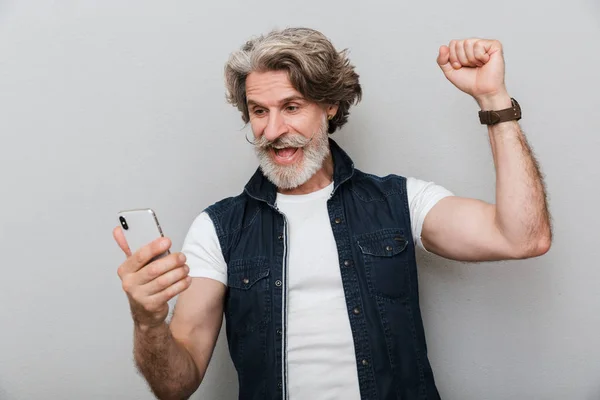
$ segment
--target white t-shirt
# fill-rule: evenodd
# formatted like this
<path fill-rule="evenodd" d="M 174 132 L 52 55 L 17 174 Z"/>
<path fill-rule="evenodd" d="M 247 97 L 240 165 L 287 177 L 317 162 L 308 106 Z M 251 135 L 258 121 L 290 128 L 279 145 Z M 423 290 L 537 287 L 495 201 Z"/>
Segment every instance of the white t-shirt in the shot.
<path fill-rule="evenodd" d="M 317 399 L 360 399 L 355 353 L 342 283 L 337 250 L 327 211 L 327 201 L 333 189 L 333 183 L 320 190 L 306 195 L 289 195 L 277 194 L 277 207 L 286 215 L 288 234 L 288 324 L 287 329 L 288 391 L 291 400 Z M 193 222 L 185 240 L 182 251 L 186 256 L 190 276 L 212 278 L 227 285 L 227 269 L 213 223 L 206 213 L 201 213 Z M 421 232 L 425 216 L 438 201 L 453 194 L 445 188 L 430 182 L 407 178 L 407 191 L 412 233 L 416 243 L 422 248 Z"/>

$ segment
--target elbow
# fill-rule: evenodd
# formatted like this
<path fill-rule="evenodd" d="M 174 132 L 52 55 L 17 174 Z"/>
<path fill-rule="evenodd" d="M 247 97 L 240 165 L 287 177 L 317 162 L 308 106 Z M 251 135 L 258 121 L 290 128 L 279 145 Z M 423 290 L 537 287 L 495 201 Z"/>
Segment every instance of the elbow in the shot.
<path fill-rule="evenodd" d="M 552 243 L 552 236 L 550 232 L 548 232 L 532 238 L 528 241 L 527 240 L 528 246 L 521 246 L 515 253 L 515 259 L 525 259 L 530 258 L 539 257 L 545 254 L 550 250 Z"/>
<path fill-rule="evenodd" d="M 537 257 L 541 256 L 545 254 L 550 250 L 552 242 L 550 235 L 544 235 L 543 237 L 539 238 L 536 242 L 536 243 L 532 252 L 532 257 Z"/>
<path fill-rule="evenodd" d="M 535 246 L 535 257 L 541 256 L 545 254 L 550 250 L 552 243 L 553 236 L 550 221 L 546 221 L 543 228 L 541 232 L 537 237 L 535 241 L 536 245 Z"/>

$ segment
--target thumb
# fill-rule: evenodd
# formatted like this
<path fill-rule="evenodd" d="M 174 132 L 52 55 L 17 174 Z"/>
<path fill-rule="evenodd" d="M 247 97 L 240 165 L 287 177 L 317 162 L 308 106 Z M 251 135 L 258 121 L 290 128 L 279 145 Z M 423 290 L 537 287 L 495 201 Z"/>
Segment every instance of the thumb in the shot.
<path fill-rule="evenodd" d="M 121 226 L 117 226 L 113 231 L 113 236 L 115 240 L 121 249 L 125 254 L 128 258 L 132 254 L 125 237 L 123 233 Z"/>
<path fill-rule="evenodd" d="M 450 50 L 448 46 L 444 45 L 442 45 L 439 49 L 439 54 L 437 58 L 437 62 L 440 67 L 444 73 L 446 73 L 453 70 L 453 68 L 449 61 L 450 55 Z"/>

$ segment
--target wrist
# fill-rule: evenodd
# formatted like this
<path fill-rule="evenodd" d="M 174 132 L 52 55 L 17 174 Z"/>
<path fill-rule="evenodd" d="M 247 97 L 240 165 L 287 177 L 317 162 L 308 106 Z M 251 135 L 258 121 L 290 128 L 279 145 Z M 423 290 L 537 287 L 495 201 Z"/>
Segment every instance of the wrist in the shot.
<path fill-rule="evenodd" d="M 134 311 L 132 314 L 134 325 L 135 330 L 141 333 L 146 334 L 159 331 L 167 325 L 165 321 L 167 316 L 162 313 L 159 315 L 140 315 Z"/>
<path fill-rule="evenodd" d="M 134 324 L 134 328 L 142 333 L 145 333 L 151 331 L 155 331 L 163 325 L 164 325 L 169 311 L 169 306 L 167 304 L 157 312 L 151 313 L 144 310 L 144 307 L 130 300 L 130 307 L 132 319 Z"/>
<path fill-rule="evenodd" d="M 475 98 L 481 110 L 486 111 L 490 110 L 496 111 L 506 109 L 512 107 L 511 98 L 506 90 L 502 90 L 494 93 L 476 97 Z"/>
<path fill-rule="evenodd" d="M 155 335 L 163 330 L 169 326 L 163 321 L 159 323 L 151 323 L 134 322 L 134 329 L 144 335 Z"/>

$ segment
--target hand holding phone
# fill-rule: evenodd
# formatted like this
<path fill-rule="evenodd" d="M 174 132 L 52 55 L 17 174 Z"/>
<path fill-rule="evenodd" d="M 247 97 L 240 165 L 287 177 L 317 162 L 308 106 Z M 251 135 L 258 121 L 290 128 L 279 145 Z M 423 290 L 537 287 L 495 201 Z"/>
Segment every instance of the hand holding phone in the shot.
<path fill-rule="evenodd" d="M 189 287 L 192 279 L 188 276 L 189 268 L 185 263 L 185 256 L 181 253 L 170 254 L 171 241 L 163 236 L 161 229 L 155 214 L 151 209 L 121 211 L 118 215 L 120 224 L 113 231 L 113 235 L 116 241 L 127 257 L 126 261 L 118 267 L 118 273 L 124 290 L 128 296 L 134 321 L 140 327 L 147 328 L 162 324 L 166 318 L 169 310 L 168 301 Z"/>
<path fill-rule="evenodd" d="M 123 230 L 127 245 L 131 252 L 135 252 L 151 242 L 159 238 L 164 237 L 162 230 L 155 213 L 152 209 L 135 209 L 131 210 L 125 210 L 118 213 L 119 222 Z M 164 253 L 154 256 L 158 258 L 164 257 L 170 254 L 168 248 Z"/>

